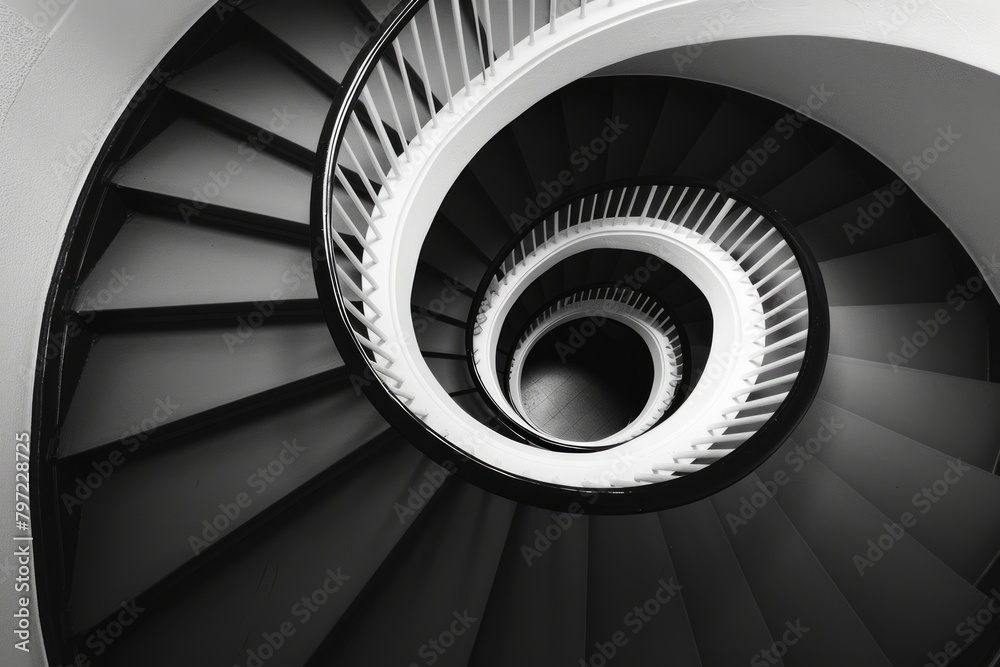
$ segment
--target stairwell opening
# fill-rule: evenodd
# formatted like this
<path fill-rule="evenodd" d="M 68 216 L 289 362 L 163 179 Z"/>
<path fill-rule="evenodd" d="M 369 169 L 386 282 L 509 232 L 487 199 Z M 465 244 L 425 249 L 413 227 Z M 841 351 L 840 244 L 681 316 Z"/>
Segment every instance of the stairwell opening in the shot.
<path fill-rule="evenodd" d="M 653 361 L 645 343 L 635 331 L 622 323 L 592 315 L 562 324 L 544 336 L 528 355 L 521 377 L 521 408 L 528 420 L 540 430 L 554 437 L 579 442 L 597 441 L 623 430 L 637 417 L 648 400 L 653 386 Z"/>

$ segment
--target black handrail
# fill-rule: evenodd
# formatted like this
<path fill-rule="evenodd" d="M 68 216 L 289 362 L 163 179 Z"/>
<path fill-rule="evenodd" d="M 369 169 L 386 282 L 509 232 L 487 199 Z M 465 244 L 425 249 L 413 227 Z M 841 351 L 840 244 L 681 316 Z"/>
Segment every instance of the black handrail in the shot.
<path fill-rule="evenodd" d="M 332 228 L 331 200 L 335 165 L 347 130 L 347 124 L 378 61 L 415 15 L 430 0 L 405 0 L 392 11 L 377 33 L 366 43 L 348 71 L 326 119 L 317 152 L 317 170 L 314 174 L 311 207 L 312 256 L 317 289 L 331 334 L 345 362 L 359 378 L 366 396 L 392 426 L 439 463 L 456 468 L 471 482 L 515 500 L 527 500 L 535 505 L 559 510 L 572 505 L 594 513 L 629 513 L 654 510 L 690 503 L 715 493 L 751 472 L 783 443 L 800 421 L 819 389 L 829 346 L 829 314 L 825 291 L 816 261 L 792 229 L 778 213 L 741 193 L 729 194 L 766 217 L 781 233 L 798 260 L 807 289 L 810 322 L 805 355 L 787 399 L 752 437 L 732 453 L 697 473 L 674 479 L 668 483 L 624 488 L 580 489 L 521 477 L 482 461 L 474 461 L 428 427 L 409 410 L 372 367 L 368 353 L 356 337 L 335 269 L 336 251 L 327 242 L 326 230 Z M 501 253 L 485 279 L 486 285 L 512 247 L 531 230 L 530 226 Z M 711 191 L 711 182 L 687 181 L 691 184 Z M 481 284 L 475 304 L 480 304 L 485 290 Z M 616 188 L 614 183 L 605 183 L 593 190 Z M 630 179 L 628 185 L 644 185 L 643 179 Z M 674 179 L 674 184 L 683 184 L 682 179 Z M 533 445 L 541 440 L 535 435 Z"/>

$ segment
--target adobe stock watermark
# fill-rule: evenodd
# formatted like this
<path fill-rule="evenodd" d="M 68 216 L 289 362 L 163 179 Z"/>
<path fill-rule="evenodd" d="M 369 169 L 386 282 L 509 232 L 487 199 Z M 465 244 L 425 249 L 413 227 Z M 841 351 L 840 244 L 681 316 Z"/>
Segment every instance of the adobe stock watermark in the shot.
<path fill-rule="evenodd" d="M 766 667 L 781 663 L 783 657 L 788 654 L 790 648 L 796 645 L 811 628 L 803 625 L 800 618 L 795 621 L 786 621 L 785 629 L 780 638 L 754 655 L 749 662 L 752 667 Z"/>
<path fill-rule="evenodd" d="M 235 329 L 222 333 L 222 340 L 230 354 L 234 353 L 260 329 L 275 313 L 281 305 L 300 294 L 308 293 L 302 287 L 309 287 L 313 284 L 312 263 L 313 259 L 312 254 L 299 262 L 295 263 L 282 273 L 280 280 L 282 287 L 273 288 L 268 299 L 252 302 L 250 311 L 237 317 Z"/>
<path fill-rule="evenodd" d="M 233 180 L 243 173 L 244 168 L 255 161 L 275 139 L 278 133 L 284 131 L 298 115 L 290 113 L 286 108 L 280 109 L 274 108 L 266 127 L 259 129 L 255 135 L 237 144 L 236 151 L 241 159 L 231 159 L 218 171 L 210 170 L 203 184 L 194 188 L 189 202 L 184 202 L 178 206 L 178 211 L 184 222 L 189 223 L 199 215 L 232 184 Z"/>
<path fill-rule="evenodd" d="M 234 664 L 234 667 L 262 667 L 278 655 L 279 651 L 295 636 L 299 628 L 307 623 L 329 603 L 331 599 L 341 591 L 352 577 L 344 573 L 341 567 L 329 568 L 321 575 L 325 578 L 316 588 L 293 603 L 288 615 L 298 622 L 298 626 L 293 620 L 285 620 L 272 630 L 263 632 L 246 651 L 242 662 Z M 251 643 L 248 637 L 246 643 Z M 280 660 L 275 664 L 281 664 Z"/>
<path fill-rule="evenodd" d="M 605 667 L 628 645 L 632 638 L 642 632 L 648 625 L 667 605 L 681 594 L 682 587 L 673 576 L 666 580 L 662 578 L 657 581 L 658 586 L 649 598 L 634 607 L 623 616 L 622 623 L 625 629 L 615 631 L 605 640 L 595 641 L 593 651 L 579 662 L 579 667 Z"/>
<path fill-rule="evenodd" d="M 50 362 L 60 357 L 68 344 L 86 331 L 96 318 L 98 311 L 105 309 L 115 302 L 127 289 L 137 277 L 125 267 L 112 269 L 104 287 L 88 293 L 81 298 L 78 316 L 67 320 L 63 330 L 55 333 L 46 341 L 44 349 L 40 351 L 33 366 L 29 368 L 26 364 L 20 364 L 19 375 L 22 382 L 27 383 L 33 382 L 36 369 L 46 362 Z"/>
<path fill-rule="evenodd" d="M 578 321 L 570 326 L 565 341 L 559 340 L 554 347 L 560 362 L 565 363 L 567 359 L 585 347 L 589 342 L 607 322 L 608 318 L 600 314 L 584 317 L 582 323 Z M 665 265 L 662 261 L 651 255 L 647 255 L 645 262 L 615 283 L 614 288 L 619 289 L 625 286 L 635 290 L 639 289 L 651 279 L 654 274 Z M 607 303 L 601 308 L 607 308 Z"/>
<path fill-rule="evenodd" d="M 77 0 L 37 0 L 36 4 L 37 10 L 31 14 L 30 19 L 33 26 L 41 31 L 52 31 L 68 10 Z"/>
<path fill-rule="evenodd" d="M 783 467 L 776 470 L 769 479 L 761 479 L 756 482 L 757 490 L 747 496 L 741 497 L 736 512 L 729 512 L 725 515 L 726 523 L 734 535 L 756 517 L 777 495 L 779 490 L 785 486 L 793 479 L 793 475 L 801 472 L 809 461 L 814 460 L 824 446 L 833 440 L 838 432 L 844 428 L 844 424 L 837 421 L 836 417 L 822 417 L 816 434 L 800 444 L 796 444 L 785 454 L 784 464 L 791 469 L 791 473 Z"/>
<path fill-rule="evenodd" d="M 449 307 L 457 302 L 464 294 L 458 283 L 450 278 L 442 281 L 443 287 L 437 296 L 429 302 L 426 306 L 419 309 L 418 316 L 413 318 L 414 329 L 416 334 L 424 333 L 429 326 L 428 320 L 434 319 L 434 315 L 446 315 Z"/>
<path fill-rule="evenodd" d="M 892 9 L 886 21 L 881 19 L 876 22 L 876 26 L 879 30 L 883 38 L 887 38 L 893 33 L 897 31 L 905 25 L 923 8 L 936 6 L 933 0 L 905 0 L 899 4 L 899 2 L 891 3 Z"/>
<path fill-rule="evenodd" d="M 778 120 L 773 127 L 773 131 L 779 135 L 781 140 L 773 136 L 768 136 L 759 147 L 749 149 L 741 160 L 732 166 L 729 173 L 715 184 L 723 195 L 728 195 L 744 187 L 750 179 L 764 167 L 772 157 L 781 151 L 783 145 L 792 139 L 796 134 L 828 101 L 834 97 L 835 93 L 827 89 L 825 84 L 812 85 L 804 103 Z"/>
<path fill-rule="evenodd" d="M 218 506 L 219 512 L 213 516 L 202 521 L 199 534 L 189 534 L 188 543 L 196 557 L 236 525 L 241 515 L 252 506 L 255 496 L 260 496 L 287 471 L 290 466 L 297 462 L 306 448 L 297 444 L 297 438 L 282 441 L 280 449 L 273 459 L 249 475 L 246 480 L 246 486 L 253 491 L 253 495 L 246 491 L 240 491 L 229 501 L 220 502 Z"/>
<path fill-rule="evenodd" d="M 565 512 L 550 514 L 551 521 L 543 528 L 534 530 L 534 541 L 530 544 L 522 544 L 520 552 L 527 566 L 531 567 L 534 561 L 549 551 L 575 525 L 577 521 L 584 516 L 584 505 L 578 502 L 572 502 Z M 588 501 L 592 504 L 596 499 L 596 495 L 591 494 Z"/>
<path fill-rule="evenodd" d="M 167 396 L 154 401 L 154 407 L 150 414 L 124 432 L 120 439 L 123 448 L 115 448 L 105 457 L 91 463 L 89 472 L 75 478 L 72 492 L 62 492 L 60 499 L 67 514 L 72 515 L 77 508 L 82 506 L 126 461 L 142 444 L 156 433 L 158 429 L 180 410 L 181 406 Z"/>
<path fill-rule="evenodd" d="M 701 24 L 699 32 L 687 38 L 687 45 L 681 50 L 677 50 L 671 55 L 674 65 L 679 73 L 683 73 L 686 68 L 692 64 L 705 53 L 705 44 L 710 44 L 724 37 L 728 27 L 737 19 L 739 12 L 749 8 L 752 4 L 752 0 L 734 0 L 731 4 L 704 20 Z"/>
<path fill-rule="evenodd" d="M 420 483 L 410 487 L 407 491 L 405 501 L 394 503 L 393 509 L 400 524 L 404 524 L 418 514 L 455 471 L 458 467 L 451 461 L 446 461 L 440 464 L 440 469 L 432 469 L 424 472 Z"/>
<path fill-rule="evenodd" d="M 895 374 L 898 372 L 900 367 L 908 365 L 927 344 L 940 332 L 942 327 L 952 321 L 952 314 L 944 308 L 938 308 L 927 320 L 918 320 L 917 329 L 910 334 L 901 337 L 901 344 L 898 350 L 888 352 L 887 359 Z"/>
<path fill-rule="evenodd" d="M 900 368 L 909 365 L 953 319 L 954 314 L 962 311 L 966 305 L 976 297 L 997 275 L 1000 270 L 1000 262 L 995 255 L 989 258 L 984 258 L 975 264 L 982 275 L 974 275 L 953 287 L 945 296 L 948 308 L 938 308 L 925 319 L 918 320 L 913 331 L 909 334 L 900 337 L 900 345 L 887 353 L 887 361 L 896 374 Z"/>
<path fill-rule="evenodd" d="M 854 556 L 852 560 L 860 577 L 865 576 L 867 570 L 873 567 L 906 536 L 907 532 L 918 524 L 921 516 L 928 514 L 949 492 L 951 488 L 962 480 L 966 473 L 972 470 L 972 466 L 963 463 L 959 460 L 950 460 L 940 478 L 924 487 L 911 498 L 911 504 L 915 511 L 904 511 L 896 521 L 892 521 L 883 524 L 884 531 L 878 536 L 867 541 L 865 551 Z"/>
<path fill-rule="evenodd" d="M 61 667 L 91 667 L 95 664 L 93 659 L 102 656 L 135 622 L 146 609 L 137 605 L 135 600 L 119 604 L 121 608 L 107 623 L 93 630 L 82 643 L 90 651 L 76 653 L 72 662 Z"/>
<path fill-rule="evenodd" d="M 955 635 L 960 639 L 948 641 L 939 651 L 931 651 L 927 653 L 928 661 L 921 667 L 944 667 L 961 654 L 963 650 L 977 639 L 1000 618 L 1000 591 L 993 587 L 987 599 L 975 614 L 970 614 L 955 626 Z"/>
<path fill-rule="evenodd" d="M 467 608 L 461 612 L 457 611 L 453 612 L 447 627 L 434 637 L 430 638 L 417 649 L 416 654 L 422 661 L 421 663 L 411 662 L 408 667 L 419 667 L 423 665 L 430 666 L 435 664 L 454 646 L 458 639 L 467 633 L 479 619 L 471 615 Z"/>
<path fill-rule="evenodd" d="M 515 213 L 509 218 L 515 230 L 520 230 L 530 225 L 539 218 L 546 209 L 554 204 L 565 193 L 570 191 L 579 174 L 586 172 L 593 163 L 628 129 L 629 125 L 621 121 L 619 116 L 604 118 L 604 125 L 601 131 L 587 143 L 581 145 L 570 154 L 571 168 L 561 170 L 552 181 L 542 181 L 539 187 L 540 192 L 534 197 L 525 197 L 524 208 L 520 213 Z"/>
<path fill-rule="evenodd" d="M 425 306 L 415 310 L 412 314 L 414 337 L 408 335 L 399 342 L 392 340 L 385 341 L 379 346 L 382 353 L 393 358 L 397 358 L 402 354 L 404 346 L 413 344 L 416 336 L 426 332 L 431 322 L 436 320 L 436 316 L 446 315 L 449 306 L 457 301 L 465 294 L 457 282 L 447 278 L 442 282 L 443 287 L 439 294 Z M 349 380 L 356 396 L 361 396 L 366 388 L 381 381 L 374 370 L 367 367 L 363 373 L 353 373 Z"/>
<path fill-rule="evenodd" d="M 875 201 L 870 202 L 867 206 L 858 206 L 856 221 L 843 224 L 843 230 L 850 244 L 854 244 L 856 240 L 874 226 L 909 190 L 908 183 L 917 183 L 955 144 L 963 135 L 954 131 L 952 126 L 945 128 L 938 128 L 936 136 L 922 152 L 913 156 L 900 166 L 904 176 L 894 181 L 888 186 L 874 193 Z"/>

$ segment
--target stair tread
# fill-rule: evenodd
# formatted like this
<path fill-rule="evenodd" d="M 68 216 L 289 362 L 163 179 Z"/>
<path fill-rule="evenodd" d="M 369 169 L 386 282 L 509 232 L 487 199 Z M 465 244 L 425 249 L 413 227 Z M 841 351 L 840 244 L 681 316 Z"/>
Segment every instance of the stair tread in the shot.
<path fill-rule="evenodd" d="M 773 637 L 778 638 L 785 634 L 789 624 L 806 626 L 809 630 L 800 637 L 791 634 L 796 643 L 788 648 L 788 664 L 886 665 L 890 663 L 853 609 L 778 504 L 766 494 L 764 481 L 754 473 L 712 497 L 712 502 L 722 523 L 745 576 Z"/>
<path fill-rule="evenodd" d="M 710 91 L 704 88 L 681 84 L 675 84 L 670 86 L 658 121 L 648 139 L 648 148 L 640 170 L 643 175 L 667 177 L 674 175 L 724 99 L 724 95 L 717 91 Z"/>
<path fill-rule="evenodd" d="M 853 160 L 854 152 L 842 142 L 833 145 L 800 169 L 784 182 L 763 196 L 762 200 L 794 224 L 806 221 L 856 199 L 870 191 L 869 185 L 857 171 Z"/>
<path fill-rule="evenodd" d="M 550 95 L 537 103 L 510 125 L 518 148 L 523 156 L 528 169 L 530 180 L 539 191 L 544 183 L 558 183 L 561 172 L 573 173 L 570 158 L 570 147 L 563 123 L 565 116 L 561 99 L 558 95 Z M 538 202 L 543 212 L 552 204 L 551 199 Z"/>
<path fill-rule="evenodd" d="M 916 231 L 908 213 L 907 207 L 890 186 L 885 186 L 798 225 L 797 231 L 807 243 L 817 261 L 825 261 L 881 248 L 914 238 Z M 890 202 L 887 207 L 883 202 Z"/>
<path fill-rule="evenodd" d="M 956 625 L 985 602 L 985 596 L 904 531 L 898 539 L 882 536 L 887 534 L 886 524 L 898 519 L 886 516 L 816 458 L 807 459 L 793 450 L 800 442 L 790 439 L 786 446 L 757 470 L 760 478 L 775 480 L 780 472 L 786 472 L 787 481 L 775 495 L 780 505 L 893 664 L 921 664 L 929 650 L 938 649 L 954 638 Z M 891 540 L 890 548 L 880 554 L 872 550 L 872 560 L 868 559 L 869 541 Z"/>
<path fill-rule="evenodd" d="M 385 575 L 377 577 L 368 585 L 358 603 L 336 629 L 337 634 L 312 657 L 309 664 L 350 664 L 404 665 L 432 658 L 435 665 L 460 667 L 468 665 L 514 512 L 515 504 L 464 483 L 457 483 L 442 491 L 441 503 L 430 510 L 400 557 L 387 564 Z M 431 642 L 443 633 L 451 633 L 451 641 Z"/>
<path fill-rule="evenodd" d="M 496 191 L 490 186 L 484 187 L 474 174 L 466 172 L 459 177 L 443 201 L 439 211 L 455 227 L 455 231 L 472 243 L 479 252 L 492 260 L 511 238 L 513 223 L 513 214 L 521 212 L 512 204 L 501 198 L 489 196 Z M 513 181 L 513 178 L 499 178 L 498 181 Z M 519 204 L 524 206 L 523 197 Z"/>
<path fill-rule="evenodd" d="M 684 159 L 677 168 L 676 172 L 679 176 L 716 180 L 724 176 L 727 171 L 764 132 L 775 123 L 774 106 L 758 98 L 739 94 L 729 94 L 717 108 Z"/>
<path fill-rule="evenodd" d="M 887 364 L 830 355 L 818 396 L 826 401 L 979 468 L 992 471 L 996 463 L 1000 438 L 1000 384 L 893 366 Z M 913 406 L 927 406 L 914 411 Z"/>
<path fill-rule="evenodd" d="M 90 353 L 61 430 L 58 454 L 64 457 L 165 426 L 185 418 L 282 385 L 343 366 L 325 323 L 284 324 L 274 323 L 264 324 L 244 337 L 239 337 L 238 322 L 231 326 L 178 330 L 128 332 L 103 335 L 98 339 Z"/>
<path fill-rule="evenodd" d="M 458 392 L 470 389 L 476 386 L 470 373 L 466 359 L 427 358 L 425 360 L 433 375 L 447 392 Z"/>
<path fill-rule="evenodd" d="M 121 186 L 172 197 L 191 204 L 180 210 L 181 216 L 196 217 L 203 202 L 300 224 L 305 227 L 309 224 L 312 175 L 308 170 L 288 162 L 193 119 L 181 117 L 174 122 L 119 169 L 114 176 L 114 182 Z"/>
<path fill-rule="evenodd" d="M 585 85 L 578 85 L 565 88 L 560 92 L 565 115 L 564 122 L 571 152 L 576 158 L 571 160 L 573 167 L 574 184 L 575 189 L 583 189 L 606 182 L 610 146 L 621 137 L 611 133 L 618 132 L 618 121 L 614 116 L 614 89 L 610 83 L 598 78 L 586 80 Z M 612 141 L 608 142 L 608 136 L 613 137 Z M 629 131 L 625 128 L 622 133 Z"/>
<path fill-rule="evenodd" d="M 960 310 L 950 303 L 892 304 L 852 306 L 837 306 L 830 309 L 831 327 L 830 353 L 837 355 L 986 381 L 989 364 L 989 331 L 985 312 L 977 302 L 963 302 Z"/>
<path fill-rule="evenodd" d="M 301 245 L 243 234 L 232 230 L 187 224 L 155 216 L 136 214 L 126 221 L 121 230 L 80 287 L 73 306 L 76 311 L 101 311 L 187 305 L 317 298 L 309 251 Z M 183 270 L 179 270 L 177 258 L 183 258 Z"/>
<path fill-rule="evenodd" d="M 576 665 L 584 658 L 586 634 L 587 558 L 588 520 L 585 516 L 572 519 L 566 528 L 560 527 L 552 513 L 521 504 L 517 507 L 472 655 L 468 663 L 469 667 L 507 667 L 511 665 Z M 558 539 L 544 542 L 536 532 L 558 531 Z"/>
<path fill-rule="evenodd" d="M 894 521 L 908 512 L 915 517 L 915 524 L 906 531 L 970 583 L 975 583 L 1000 551 L 1000 521 L 990 514 L 1000 512 L 1000 477 L 960 461 L 909 438 L 822 400 L 817 400 L 798 428 L 795 436 L 802 441 L 818 432 L 821 419 L 834 420 L 840 427 L 816 454 L 830 469 Z"/>
<path fill-rule="evenodd" d="M 77 575 L 70 606 L 81 615 L 75 618 L 82 627 L 95 619 L 85 612 L 110 610 L 121 600 L 131 600 L 153 582 L 163 578 L 211 546 L 291 492 L 359 448 L 388 427 L 380 415 L 348 386 L 267 415 L 256 415 L 225 431 L 192 437 L 181 446 L 161 450 L 140 458 L 125 453 L 126 462 L 107 478 L 96 493 L 81 505 L 82 517 L 74 567 Z M 202 522 L 220 514 L 219 503 L 232 503 L 242 493 L 250 499 L 214 541 L 204 538 Z M 152 533 L 136 530 L 136 526 L 156 526 Z M 203 541 L 192 542 L 191 535 Z"/>
<path fill-rule="evenodd" d="M 610 144 L 606 175 L 609 180 L 614 180 L 631 177 L 638 175 L 649 144 L 651 134 L 656 131 L 656 124 L 661 115 L 667 94 L 665 87 L 653 85 L 650 81 L 627 80 L 615 82 L 614 90 L 613 115 L 628 127 Z"/>
<path fill-rule="evenodd" d="M 324 73 L 330 86 L 342 84 L 351 65 L 370 35 L 365 31 L 376 26 L 367 24 L 349 2 L 325 2 L 321 0 L 258 0 L 244 12 L 316 69 Z M 383 66 L 394 99 L 398 105 L 405 105 L 403 81 L 393 66 Z M 388 101 L 377 73 L 372 80 L 380 83 L 369 88 L 380 112 L 389 110 Z M 411 137 L 416 131 L 409 113 L 399 115 L 403 128 Z M 386 112 L 381 119 L 386 125 L 398 131 L 391 116 Z"/>
<path fill-rule="evenodd" d="M 772 637 L 727 537 L 711 503 L 707 500 L 662 512 L 658 515 L 687 607 L 702 663 L 706 667 L 726 667 L 747 661 L 772 644 Z M 726 641 L 720 642 L 717 637 L 720 627 L 725 629 Z M 777 657 L 774 665 L 784 664 Z M 725 606 L 717 603 L 722 599 L 726 600 Z"/>
<path fill-rule="evenodd" d="M 610 650 L 609 643 L 614 647 L 613 664 L 640 665 L 658 664 L 669 654 L 671 665 L 678 667 L 701 667 L 701 662 L 684 602 L 683 590 L 677 590 L 678 583 L 663 534 L 655 514 L 615 517 L 595 516 L 590 518 L 587 596 L 587 657 Z M 615 643 L 617 633 L 625 640 Z"/>
<path fill-rule="evenodd" d="M 270 131 L 309 151 L 315 152 L 333 99 L 324 90 L 265 49 L 251 42 L 241 42 L 186 71 L 170 82 L 171 88 L 265 130 Z"/>
<path fill-rule="evenodd" d="M 254 534 L 252 541 L 201 572 L 191 584 L 179 590 L 175 599 L 149 612 L 149 624 L 142 617 L 109 651 L 113 664 L 130 665 L 210 667 L 247 661 L 248 653 L 267 643 L 264 634 L 277 632 L 284 623 L 290 623 L 295 634 L 281 646 L 281 664 L 304 664 L 370 580 L 427 506 L 427 499 L 401 522 L 394 505 L 407 502 L 409 490 L 427 482 L 426 476 L 442 468 L 399 440 L 337 484 L 332 484 L 296 507 L 296 512 Z M 324 598 L 317 593 L 328 583 L 336 591 Z M 312 612 L 301 598 L 316 596 Z M 155 656 L 149 653 L 149 646 L 158 647 Z M 288 548 L 295 543 L 309 548 Z M 327 571 L 341 578 L 335 582 Z"/>
<path fill-rule="evenodd" d="M 939 234 L 931 234 L 890 246 L 845 257 L 824 261 L 819 264 L 831 306 L 906 303 L 921 303 L 950 300 L 949 295 L 957 285 L 949 253 Z"/>
<path fill-rule="evenodd" d="M 477 179 L 481 189 L 492 202 L 495 210 L 499 212 L 505 225 L 495 232 L 493 226 L 484 223 L 493 216 L 484 216 L 482 226 L 487 228 L 482 231 L 494 234 L 500 239 L 499 248 L 509 237 L 510 233 L 538 215 L 535 209 L 540 208 L 535 185 L 530 180 L 526 166 L 517 151 L 516 141 L 508 128 L 501 133 L 505 140 L 488 142 L 468 165 L 467 171 Z M 450 206 L 461 207 L 459 202 L 463 195 L 462 188 L 452 188 L 442 205 L 442 210 Z M 455 212 L 451 211 L 449 215 L 456 220 Z"/>

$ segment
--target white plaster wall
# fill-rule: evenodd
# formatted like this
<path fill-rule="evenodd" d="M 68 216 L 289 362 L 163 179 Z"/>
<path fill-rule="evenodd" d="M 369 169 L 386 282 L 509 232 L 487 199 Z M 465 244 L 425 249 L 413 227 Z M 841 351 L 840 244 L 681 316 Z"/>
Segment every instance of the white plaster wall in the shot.
<path fill-rule="evenodd" d="M 0 3 L 0 276 L 3 382 L 0 386 L 0 524 L 0 650 L 0 665 L 45 665 L 38 625 L 33 626 L 32 654 L 13 651 L 14 562 L 12 549 L 14 434 L 29 430 L 34 362 L 46 296 L 70 214 L 98 150 L 130 98 L 166 52 L 212 3 L 206 0 L 7 0 Z M 988 0 L 700 0 L 677 8 L 675 26 L 662 36 L 664 49 L 702 42 L 782 35 L 842 37 L 922 49 L 982 68 L 984 72 L 941 66 L 923 57 L 898 54 L 890 68 L 880 64 L 881 52 L 818 46 L 816 42 L 729 42 L 706 49 L 683 74 L 744 88 L 796 106 L 804 83 L 816 83 L 817 70 L 841 94 L 815 116 L 848 135 L 894 166 L 914 148 L 926 148 L 929 128 L 949 124 L 966 129 L 967 142 L 960 143 L 914 187 L 953 228 L 975 257 L 999 248 L 992 201 L 1000 141 L 992 127 L 1000 111 L 1000 94 L 994 74 L 1000 72 L 1000 3 Z M 632 72 L 659 65 L 630 63 Z"/>

